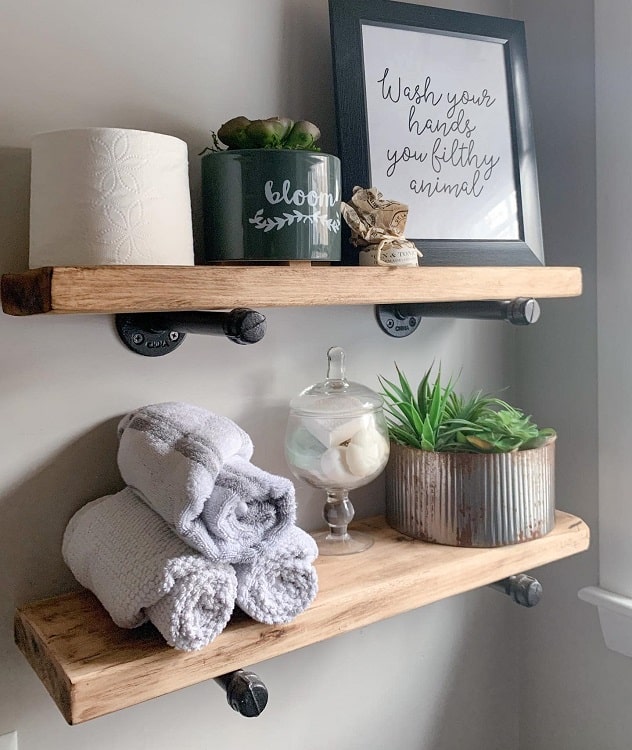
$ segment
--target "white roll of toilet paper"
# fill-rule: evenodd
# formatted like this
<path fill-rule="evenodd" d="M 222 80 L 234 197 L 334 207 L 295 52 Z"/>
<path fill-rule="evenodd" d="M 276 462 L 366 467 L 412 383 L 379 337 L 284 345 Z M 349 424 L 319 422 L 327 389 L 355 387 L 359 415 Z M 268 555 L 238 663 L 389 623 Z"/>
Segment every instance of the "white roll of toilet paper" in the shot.
<path fill-rule="evenodd" d="M 110 128 L 87 128 L 44 133 L 34 136 L 32 148 L 29 264 L 31 268 L 65 265 L 190 265 L 194 264 L 187 148 L 183 141 L 172 136 L 144 131 Z"/>

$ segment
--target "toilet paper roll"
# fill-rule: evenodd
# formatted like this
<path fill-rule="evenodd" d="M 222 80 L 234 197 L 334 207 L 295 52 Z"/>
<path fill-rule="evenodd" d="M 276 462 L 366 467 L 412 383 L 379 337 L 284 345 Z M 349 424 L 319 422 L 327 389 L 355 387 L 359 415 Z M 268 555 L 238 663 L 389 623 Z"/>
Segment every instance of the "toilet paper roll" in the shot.
<path fill-rule="evenodd" d="M 110 265 L 123 264 L 146 265 L 190 265 L 194 264 L 187 148 L 183 140 L 167 135 L 135 130 L 108 128 L 88 128 L 43 133 L 35 136 L 32 145 L 29 264 L 31 268 L 66 265 Z"/>

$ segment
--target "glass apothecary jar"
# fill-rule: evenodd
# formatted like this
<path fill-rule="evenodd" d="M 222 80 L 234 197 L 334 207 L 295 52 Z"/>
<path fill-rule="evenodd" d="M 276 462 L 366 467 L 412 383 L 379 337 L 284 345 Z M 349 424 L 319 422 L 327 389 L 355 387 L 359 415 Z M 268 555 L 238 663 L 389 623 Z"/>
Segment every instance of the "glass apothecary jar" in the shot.
<path fill-rule="evenodd" d="M 371 546 L 373 539 L 367 534 L 347 530 L 354 515 L 353 505 L 349 499 L 349 491 L 369 483 L 384 470 L 389 456 L 388 430 L 383 411 L 382 397 L 366 386 L 347 380 L 345 376 L 345 353 L 339 346 L 328 350 L 328 372 L 325 380 L 307 388 L 291 401 L 285 441 L 285 456 L 293 474 L 313 487 L 325 490 L 326 498 L 323 515 L 330 529 L 315 535 L 321 555 L 349 554 L 362 551 Z"/>

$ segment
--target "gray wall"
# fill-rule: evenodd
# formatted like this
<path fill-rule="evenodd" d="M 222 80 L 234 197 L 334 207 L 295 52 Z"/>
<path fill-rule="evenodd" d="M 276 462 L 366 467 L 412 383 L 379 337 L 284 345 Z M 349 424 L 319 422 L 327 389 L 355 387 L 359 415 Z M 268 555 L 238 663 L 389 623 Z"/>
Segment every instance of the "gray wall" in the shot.
<path fill-rule="evenodd" d="M 622 79 L 632 66 L 630 35 L 632 28 L 632 6 L 623 0 L 614 0 L 596 6 L 597 195 L 599 367 L 600 465 L 600 583 L 602 588 L 632 597 L 632 582 L 629 572 L 632 565 L 632 548 L 629 531 L 632 520 L 629 475 L 620 469 L 627 466 L 629 453 L 627 449 L 631 426 L 627 406 L 632 396 L 632 363 L 629 344 L 630 310 L 630 229 L 629 208 L 632 197 L 632 152 L 629 135 L 632 124 L 632 94 L 629 86 L 622 85 Z"/>
<path fill-rule="evenodd" d="M 116 341 L 109 316 L 15 319 L 1 314 L 0 418 L 3 434 L 0 455 L 0 734 L 17 728 L 21 750 L 111 750 L 234 748 L 251 742 L 262 748 L 444 750 L 506 750 L 517 747 L 517 682 L 519 653 L 512 634 L 524 615 L 489 589 L 458 597 L 257 666 L 272 695 L 263 717 L 246 721 L 230 711 L 216 685 L 203 684 L 74 728 L 67 727 L 50 698 L 12 642 L 12 616 L 15 605 L 70 589 L 75 585 L 60 556 L 61 534 L 72 513 L 87 501 L 121 487 L 115 463 L 115 423 L 128 409 L 159 400 L 184 399 L 227 414 L 249 431 L 255 441 L 255 462 L 272 472 L 287 473 L 281 445 L 289 397 L 324 375 L 325 350 L 334 343 L 347 348 L 350 377 L 377 388 L 377 373 L 392 374 L 394 359 L 409 372 L 421 373 L 433 360 L 442 361 L 444 372 L 463 370 L 461 387 L 495 389 L 512 383 L 509 331 L 505 325 L 430 321 L 410 340 L 394 341 L 378 331 L 369 308 L 269 310 L 269 334 L 252 349 L 217 339 L 190 337 L 177 353 L 156 362 L 132 355 Z M 239 112 L 253 117 L 281 114 L 318 121 L 326 150 L 335 148 L 327 0 L 181 0 L 113 0 L 99 4 L 76 0 L 0 0 L 0 186 L 0 272 L 27 269 L 29 140 L 35 132 L 94 125 L 147 129 L 177 135 L 189 143 L 195 220 L 199 229 L 199 152 L 208 143 L 208 132 Z M 320 525 L 321 495 L 299 485 L 299 523 L 310 529 Z M 447 6 L 507 16 L 511 5 L 503 0 L 451 1 Z M 381 483 L 356 493 L 358 516 L 381 511 Z"/>
<path fill-rule="evenodd" d="M 595 608 L 576 599 L 579 588 L 597 584 L 599 577 L 598 533 L 599 459 L 607 457 L 608 440 L 618 449 L 624 444 L 628 418 L 625 371 L 625 311 L 629 294 L 629 223 L 630 201 L 629 170 L 620 169 L 620 160 L 628 160 L 630 112 L 629 81 L 630 3 L 586 0 L 516 0 L 515 15 L 526 20 L 529 43 L 531 86 L 538 152 L 545 245 L 549 264 L 579 264 L 584 270 L 584 295 L 576 301 L 546 303 L 543 316 L 551 323 L 528 331 L 517 353 L 523 399 L 540 419 L 547 418 L 559 428 L 558 505 L 585 518 L 592 530 L 591 551 L 540 571 L 546 597 L 524 629 L 520 740 L 522 750 L 629 750 L 632 736 L 632 661 L 605 648 Z M 595 88 L 594 11 L 607 33 L 602 35 L 600 52 L 617 71 L 597 100 L 611 109 L 599 112 L 595 129 Z M 598 379 L 600 391 L 620 425 L 604 418 L 600 434 L 609 438 L 598 442 Z M 597 193 L 607 221 L 597 236 Z M 597 258 L 599 254 L 599 328 L 597 324 Z M 595 139 L 598 145 L 600 178 L 596 180 Z M 600 353 L 609 352 L 611 357 L 597 361 L 597 333 Z M 603 480 L 628 488 L 619 476 Z M 625 471 L 625 451 L 616 469 Z M 600 157 L 607 155 L 616 177 Z M 613 139 L 623 147 L 617 154 Z M 622 360 L 611 352 L 624 352 Z"/>

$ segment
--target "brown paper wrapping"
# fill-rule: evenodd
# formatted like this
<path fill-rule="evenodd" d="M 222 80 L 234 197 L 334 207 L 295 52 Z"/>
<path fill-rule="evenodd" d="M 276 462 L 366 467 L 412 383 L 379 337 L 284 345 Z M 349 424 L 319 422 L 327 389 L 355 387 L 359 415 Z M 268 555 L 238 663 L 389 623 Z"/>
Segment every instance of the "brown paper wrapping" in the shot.
<path fill-rule="evenodd" d="M 374 187 L 366 189 L 356 186 L 348 203 L 342 202 L 341 211 L 344 219 L 352 230 L 351 243 L 360 249 L 359 265 L 402 266 L 418 266 L 418 260 L 422 255 L 415 245 L 404 237 L 404 232 L 408 214 L 408 206 L 393 200 L 385 199 L 380 191 Z"/>

